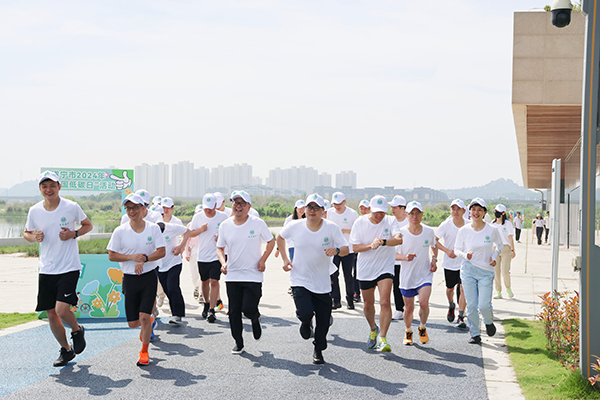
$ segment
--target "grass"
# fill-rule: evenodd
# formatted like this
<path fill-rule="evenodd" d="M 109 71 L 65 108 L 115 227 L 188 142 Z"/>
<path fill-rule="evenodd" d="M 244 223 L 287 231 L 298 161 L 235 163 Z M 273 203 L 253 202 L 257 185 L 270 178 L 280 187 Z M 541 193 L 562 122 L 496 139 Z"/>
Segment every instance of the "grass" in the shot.
<path fill-rule="evenodd" d="M 4 329 L 10 327 L 26 323 L 32 321 L 37 320 L 37 313 L 27 313 L 23 314 L 14 312 L 16 313 L 0 313 L 0 329 Z"/>
<path fill-rule="evenodd" d="M 560 364 L 555 355 L 546 349 L 546 339 L 543 332 L 542 322 L 514 319 L 502 321 L 506 332 L 506 341 L 511 361 L 515 371 L 524 396 L 528 400 L 589 399 L 600 399 L 600 395 L 581 374 L 579 370 L 575 371 L 568 370 Z"/>
<path fill-rule="evenodd" d="M 32 244 L 16 246 L 6 246 L 0 247 L 0 254 L 4 254 L 23 253 L 28 257 L 38 257 L 39 253 L 39 247 L 37 243 Z"/>
<path fill-rule="evenodd" d="M 91 240 L 83 240 L 79 241 L 79 254 L 107 254 L 108 252 L 106 248 L 110 239 L 93 239 Z M 0 247 L 0 254 L 25 253 L 25 256 L 30 257 L 39 257 L 39 247 L 37 243 L 29 245 L 13 246 L 8 246 Z"/>

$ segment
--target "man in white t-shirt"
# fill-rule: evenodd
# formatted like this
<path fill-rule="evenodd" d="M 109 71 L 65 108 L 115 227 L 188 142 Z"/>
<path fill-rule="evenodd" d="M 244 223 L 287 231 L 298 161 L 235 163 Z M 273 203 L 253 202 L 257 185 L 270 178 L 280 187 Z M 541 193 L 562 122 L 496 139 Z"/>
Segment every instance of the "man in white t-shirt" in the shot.
<path fill-rule="evenodd" d="M 291 271 L 290 276 L 290 284 L 296 308 L 296 315 L 301 322 L 300 331 L 301 337 L 307 341 L 312 335 L 312 320 L 314 315 L 315 321 L 313 363 L 318 364 L 324 364 L 322 352 L 327 348 L 326 336 L 329 329 L 332 308 L 330 271 L 331 263 L 331 257 L 336 256 L 344 257 L 348 252 L 348 244 L 342 233 L 341 229 L 334 223 L 323 219 L 323 215 L 325 206 L 323 198 L 317 194 L 311 194 L 306 201 L 306 219 L 297 220 L 287 225 L 282 229 L 277 237 L 277 245 L 281 250 L 283 269 L 287 272 Z M 293 239 L 295 244 L 295 258 L 293 264 L 289 259 L 285 250 L 286 243 L 288 239 Z"/>
<path fill-rule="evenodd" d="M 413 343 L 411 326 L 415 307 L 414 297 L 419 296 L 419 311 L 420 325 L 418 329 L 420 342 L 425 345 L 429 340 L 426 325 L 430 310 L 429 305 L 429 299 L 431 295 L 433 274 L 437 269 L 437 252 L 434 230 L 427 226 L 421 224 L 423 212 L 420 202 L 412 201 L 406 206 L 406 212 L 409 224 L 401 229 L 403 241 L 397 252 L 400 253 L 398 258 L 403 262 L 401 272 L 400 287 L 405 303 L 404 321 L 406 327 L 404 344 L 409 345 Z M 430 261 L 429 252 L 431 248 L 433 255 Z"/>
<path fill-rule="evenodd" d="M 138 194 L 130 194 L 123 200 L 123 204 L 129 217 L 129 222 L 120 226 L 115 229 L 107 246 L 110 261 L 119 262 L 123 276 L 123 292 L 125 296 L 125 308 L 127 321 L 130 328 L 141 327 L 140 338 L 142 346 L 137 363 L 138 366 L 149 366 L 149 357 L 148 348 L 152 333 L 152 316 L 155 306 L 158 281 L 157 273 L 160 261 L 166 254 L 166 244 L 160 228 L 157 224 L 143 220 L 146 213 L 144 200 Z"/>
<path fill-rule="evenodd" d="M 33 206 L 29 210 L 23 237 L 29 242 L 36 242 L 40 244 L 39 267 L 39 284 L 36 311 L 46 311 L 52 333 L 61 346 L 59 358 L 54 362 L 54 366 L 63 366 L 85 349 L 84 328 L 79 323 L 70 308 L 78 303 L 76 288 L 81 268 L 78 249 L 77 238 L 92 230 L 92 225 L 78 204 L 70 200 L 61 198 L 59 193 L 61 186 L 58 175 L 51 171 L 43 171 L 38 180 L 39 189 L 44 199 Z M 71 328 L 72 347 L 68 342 L 63 321 Z M 78 223 L 81 227 L 75 230 Z"/>
<path fill-rule="evenodd" d="M 202 203 L 203 207 L 203 212 L 195 214 L 190 225 L 191 237 L 198 237 L 197 254 L 197 267 L 200 273 L 202 294 L 205 300 L 202 317 L 207 319 L 208 323 L 214 323 L 216 320 L 215 308 L 219 297 L 220 289 L 221 264 L 218 259 L 216 242 L 220 224 L 228 218 L 226 214 L 217 210 L 217 199 L 215 195 L 211 193 L 207 193 L 203 197 Z"/>
<path fill-rule="evenodd" d="M 370 202 L 367 200 L 364 199 L 360 201 L 359 206 L 359 212 L 361 216 L 364 215 L 369 214 L 370 212 Z"/>
<path fill-rule="evenodd" d="M 260 339 L 262 331 L 258 306 L 262 291 L 263 274 L 266 267 L 266 261 L 275 247 L 275 241 L 265 222 L 259 218 L 249 215 L 251 204 L 250 195 L 244 191 L 233 191 L 230 200 L 233 201 L 232 216 L 223 222 L 219 228 L 217 244 L 217 253 L 226 284 L 229 303 L 229 318 L 231 332 L 236 344 L 232 350 L 232 354 L 241 354 L 244 348 L 242 314 L 251 320 L 253 335 L 256 340 Z M 261 253 L 262 242 L 267 242 L 265 250 Z M 228 254 L 226 259 L 225 248 Z"/>
<path fill-rule="evenodd" d="M 385 218 L 388 206 L 386 198 L 378 195 L 373 197 L 370 202 L 371 208 L 371 214 L 365 215 L 357 219 L 354 223 L 350 237 L 350 243 L 357 254 L 357 275 L 362 293 L 364 304 L 363 312 L 370 327 L 370 332 L 367 344 L 367 348 L 376 348 L 377 351 L 390 352 L 391 348 L 387 341 L 387 334 L 391 321 L 392 314 L 390 300 L 393 283 L 395 252 L 394 247 L 402 243 L 402 237 L 396 221 L 391 218 Z M 375 287 L 379 291 L 380 312 L 379 319 L 380 327 L 375 323 Z"/>
<path fill-rule="evenodd" d="M 396 259 L 395 261 L 394 270 L 393 293 L 395 306 L 395 310 L 392 316 L 392 320 L 399 320 L 403 319 L 404 306 L 404 302 L 399 285 L 401 265 L 400 260 Z M 408 220 L 406 217 L 406 201 L 404 197 L 400 195 L 396 195 L 389 204 L 392 211 L 392 216 L 388 216 L 388 218 L 395 218 L 398 224 L 400 229 L 408 224 Z M 396 248 L 396 253 L 398 250 L 398 245 Z"/>
<path fill-rule="evenodd" d="M 466 301 L 462 289 L 462 285 L 460 279 L 460 267 L 461 261 L 454 252 L 456 237 L 459 229 L 466 224 L 463 216 L 466 211 L 466 206 L 461 199 L 455 199 L 451 204 L 451 217 L 444 221 L 436 230 L 436 240 L 438 249 L 445 253 L 443 263 L 446 287 L 446 295 L 449 303 L 449 307 L 447 315 L 447 320 L 452 323 L 455 318 L 455 310 L 456 306 L 453 300 L 454 298 L 455 287 L 457 287 L 457 298 L 459 307 L 458 324 L 458 328 L 465 329 L 467 326 L 464 320 L 466 307 Z M 443 241 L 443 246 L 440 241 Z"/>
<path fill-rule="evenodd" d="M 520 242 L 520 238 L 523 222 L 523 218 L 522 220 L 521 212 L 517 211 L 516 215 L 514 219 L 515 239 L 518 243 L 522 243 Z"/>
<path fill-rule="evenodd" d="M 147 190 L 143 189 L 139 189 L 134 193 L 141 197 L 144 203 L 145 208 L 144 220 L 155 223 L 161 221 L 162 221 L 162 207 L 160 203 L 155 206 L 158 211 L 151 209 L 150 204 L 150 196 Z M 126 212 L 121 219 L 121 225 L 129 221 L 130 220 Z"/>
<path fill-rule="evenodd" d="M 341 295 L 339 283 L 339 269 L 341 263 L 345 284 L 347 308 L 351 310 L 355 308 L 354 303 L 355 286 L 356 278 L 355 274 L 356 260 L 356 253 L 350 253 L 342 257 L 338 255 L 334 256 L 333 261 L 337 269 L 331 276 L 332 288 L 332 305 L 333 309 L 341 308 Z M 358 216 L 356 211 L 346 206 L 346 200 L 345 195 L 341 192 L 335 192 L 332 197 L 333 210 L 328 211 L 327 219 L 333 222 L 340 227 L 345 239 L 348 241 L 350 236 L 351 230 L 354 223 Z"/>
<path fill-rule="evenodd" d="M 547 244 L 550 231 L 551 218 L 550 217 L 550 211 L 547 211 L 546 217 L 544 218 L 545 228 L 544 226 L 545 232 L 545 237 L 544 241 L 546 245 Z"/>

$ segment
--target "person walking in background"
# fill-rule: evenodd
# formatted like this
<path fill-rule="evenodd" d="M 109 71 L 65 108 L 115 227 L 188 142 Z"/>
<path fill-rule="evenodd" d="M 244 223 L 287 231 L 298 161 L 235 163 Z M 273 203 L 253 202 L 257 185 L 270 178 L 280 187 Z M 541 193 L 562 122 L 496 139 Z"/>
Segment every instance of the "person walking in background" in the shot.
<path fill-rule="evenodd" d="M 542 238 L 545 226 L 545 222 L 542 218 L 542 214 L 537 214 L 536 219 L 533 220 L 532 226 L 535 230 L 536 235 L 538 240 L 538 245 L 542 245 Z"/>
<path fill-rule="evenodd" d="M 493 322 L 492 299 L 494 272 L 497 257 L 503 246 L 502 240 L 497 229 L 484 221 L 484 217 L 487 212 L 486 202 L 480 198 L 475 198 L 468 204 L 472 222 L 459 229 L 455 245 L 455 254 L 461 258 L 461 279 L 467 304 L 467 317 L 470 334 L 469 344 L 481 344 L 480 327 L 480 312 L 482 316 L 488 336 L 495 336 L 496 328 Z"/>
<path fill-rule="evenodd" d="M 544 219 L 545 227 L 545 237 L 544 241 L 546 245 L 548 242 L 549 235 L 550 231 L 551 220 L 550 215 L 550 211 L 547 211 L 546 217 Z"/>
<path fill-rule="evenodd" d="M 519 244 L 520 242 L 520 237 L 522 228 L 523 220 L 519 211 L 518 210 L 514 219 L 515 239 Z"/>
<path fill-rule="evenodd" d="M 60 197 L 61 184 L 57 175 L 51 171 L 45 171 L 38 177 L 38 186 L 43 199 L 29 209 L 23 236 L 26 241 L 39 243 L 39 281 L 36 311 L 46 311 L 50 328 L 55 338 L 61 347 L 59 357 L 52 364 L 56 367 L 64 366 L 86 347 L 83 326 L 79 325 L 75 315 L 70 308 L 78 303 L 76 288 L 82 266 L 80 261 L 77 238 L 91 231 L 93 227 L 90 221 L 77 203 Z M 71 329 L 72 346 L 68 341 L 63 320 Z M 76 229 L 78 223 L 80 228 Z"/>
<path fill-rule="evenodd" d="M 507 292 L 508 297 L 512 299 L 514 295 L 511 289 L 511 278 L 510 273 L 511 261 L 516 255 L 514 248 L 514 242 L 513 238 L 514 230 L 512 223 L 507 219 L 506 212 L 506 207 L 502 204 L 498 204 L 495 209 L 495 218 L 492 225 L 498 229 L 503 243 L 502 249 L 497 259 L 497 264 L 495 268 L 495 276 L 494 280 L 496 293 L 494 297 L 496 299 L 502 299 L 502 279 Z"/>

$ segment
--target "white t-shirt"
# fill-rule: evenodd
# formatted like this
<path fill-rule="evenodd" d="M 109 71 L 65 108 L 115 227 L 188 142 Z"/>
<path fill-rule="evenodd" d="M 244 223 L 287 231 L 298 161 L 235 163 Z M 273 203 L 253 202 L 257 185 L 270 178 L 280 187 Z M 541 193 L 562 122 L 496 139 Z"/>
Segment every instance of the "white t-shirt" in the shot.
<path fill-rule="evenodd" d="M 490 265 L 490 258 L 495 261 L 503 246 L 502 240 L 497 229 L 486 223 L 484 228 L 477 232 L 473 228 L 472 224 L 468 224 L 459 229 L 456 240 L 454 251 L 461 259 L 469 261 L 476 266 L 485 270 L 494 271 L 494 267 Z M 468 252 L 473 252 L 472 260 L 468 260 L 467 255 Z"/>
<path fill-rule="evenodd" d="M 226 282 L 263 282 L 263 272 L 258 271 L 258 262 L 262 256 L 261 247 L 262 242 L 268 242 L 274 239 L 266 224 L 262 219 L 249 215 L 247 221 L 241 225 L 236 225 L 233 218 L 229 218 L 220 224 L 217 245 L 220 248 L 225 248 L 228 254 L 227 269 L 227 274 L 223 277 Z"/>
<path fill-rule="evenodd" d="M 60 198 L 59 204 L 55 210 L 49 211 L 45 210 L 42 200 L 30 208 L 28 214 L 25 226 L 26 231 L 42 231 L 44 234 L 44 239 L 40 244 L 39 269 L 40 274 L 56 275 L 79 270 L 82 268 L 80 261 L 77 240 L 73 239 L 63 241 L 59 238 L 59 234 L 64 226 L 70 230 L 76 230 L 76 223 L 80 223 L 87 218 L 78 204 L 68 199 Z"/>
<path fill-rule="evenodd" d="M 333 259 L 325 254 L 325 250 L 329 248 L 339 248 L 348 245 L 339 227 L 334 223 L 330 221 L 324 220 L 322 225 L 318 231 L 314 232 L 309 229 L 306 224 L 306 219 L 300 219 L 288 224 L 280 231 L 279 235 L 287 241 L 293 238 L 295 245 L 294 260 L 292 263 L 293 267 L 290 272 L 290 286 L 294 287 L 297 286 L 303 287 L 314 293 L 322 294 L 331 292 L 331 288 L 330 267 Z"/>
<path fill-rule="evenodd" d="M 402 221 L 398 221 L 393 215 L 391 216 L 386 216 L 386 218 L 391 218 L 391 219 L 396 221 L 400 229 L 408 225 L 408 218 L 406 218 Z M 401 263 L 399 260 L 395 260 L 395 265 L 401 265 Z M 398 251 L 398 246 L 396 246 L 395 249 L 396 253 L 399 254 Z"/>
<path fill-rule="evenodd" d="M 219 230 L 220 224 L 228 218 L 226 214 L 217 210 L 214 217 L 210 218 L 203 212 L 195 214 L 191 222 L 190 230 L 194 230 L 198 229 L 207 222 L 207 230 L 201 233 L 197 236 L 198 240 L 198 254 L 197 261 L 202 262 L 212 262 L 218 259 L 216 249 L 216 240 Z"/>
<path fill-rule="evenodd" d="M 412 261 L 402 261 L 402 267 L 400 271 L 399 287 L 403 289 L 415 289 L 426 283 L 432 283 L 433 279 L 433 272 L 431 272 L 430 248 L 435 247 L 435 237 L 434 230 L 430 227 L 423 225 L 423 231 L 418 235 L 414 235 L 408 230 L 408 226 L 403 227 L 400 231 L 403 236 L 403 243 L 397 247 L 396 251 L 400 254 L 406 255 L 412 253 L 417 255 Z"/>
<path fill-rule="evenodd" d="M 179 243 L 178 237 L 188 231 L 187 228 L 181 224 L 173 223 L 165 223 L 165 228 L 163 235 L 166 245 L 166 252 L 165 257 L 160 260 L 159 272 L 166 272 L 173 267 L 179 264 L 182 264 L 182 259 L 181 255 L 174 256 L 173 250 Z"/>
<path fill-rule="evenodd" d="M 375 250 L 369 250 L 358 253 L 357 260 L 357 279 L 361 281 L 371 281 L 386 273 L 394 275 L 395 251 L 394 247 L 386 246 L 381 246 Z M 393 218 L 385 218 L 378 224 L 374 224 L 369 220 L 370 215 L 365 215 L 358 218 L 354 223 L 350 237 L 350 242 L 352 245 L 365 244 L 371 244 L 375 238 L 390 240 L 395 234 L 400 233 L 397 221 Z"/>
<path fill-rule="evenodd" d="M 533 220 L 533 226 L 538 227 L 545 227 L 545 221 L 542 219 L 537 219 L 537 218 Z"/>
<path fill-rule="evenodd" d="M 177 217 L 172 215 L 171 218 L 171 219 L 168 223 L 172 224 L 176 224 L 183 225 L 182 221 Z M 167 223 L 164 219 L 164 215 L 161 215 L 161 219 L 158 221 Z"/>
<path fill-rule="evenodd" d="M 504 245 L 509 245 L 510 247 L 510 243 L 509 236 L 514 236 L 514 229 L 512 224 L 509 220 L 505 220 L 504 224 L 497 223 L 495 222 L 491 225 L 498 229 Z"/>
<path fill-rule="evenodd" d="M 226 214 L 228 218 L 229 217 L 232 215 L 232 208 L 227 207 L 226 206 L 222 212 Z M 216 210 L 219 211 L 221 210 Z"/>
<path fill-rule="evenodd" d="M 522 229 L 522 225 L 523 221 L 520 217 L 515 217 L 514 220 L 514 228 L 517 229 Z"/>
<path fill-rule="evenodd" d="M 146 221 L 145 229 L 140 233 L 135 232 L 131 227 L 130 223 L 121 225 L 115 229 L 107 246 L 107 249 L 123 255 L 140 254 L 149 255 L 153 253 L 159 248 L 167 246 L 159 226 L 154 223 Z M 124 274 L 135 275 L 135 269 L 136 261 L 129 261 L 119 262 L 121 269 Z M 151 261 L 144 263 L 143 273 L 149 272 L 159 266 L 160 260 L 156 261 Z"/>
<path fill-rule="evenodd" d="M 332 207 L 327 214 L 327 219 L 333 222 L 338 225 L 341 229 L 346 230 L 351 230 L 354 223 L 359 217 L 357 212 L 351 208 L 347 207 L 343 213 L 338 214 L 336 210 Z M 351 235 L 347 233 L 343 233 L 345 239 L 348 241 Z"/>
<path fill-rule="evenodd" d="M 450 250 L 454 250 L 455 248 L 456 237 L 460 228 L 455 225 L 453 219 L 451 218 L 446 220 L 439 226 L 435 232 L 435 236 L 443 242 L 444 247 Z M 458 257 L 453 259 L 449 257 L 444 253 L 443 257 L 443 268 L 449 270 L 456 271 L 460 270 L 462 260 Z"/>
<path fill-rule="evenodd" d="M 163 217 L 161 213 L 155 211 L 150 209 L 149 208 L 147 214 L 144 219 L 145 221 L 154 223 L 163 221 Z M 127 214 L 124 214 L 121 219 L 121 225 L 122 225 L 130 221 L 130 219 Z"/>
<path fill-rule="evenodd" d="M 284 222 L 283 227 L 286 227 L 290 222 L 295 221 L 299 221 L 293 219 L 293 214 L 286 217 L 286 218 Z M 294 243 L 293 238 L 290 238 L 288 241 L 286 238 L 286 242 L 288 249 L 293 248 L 294 248 Z"/>

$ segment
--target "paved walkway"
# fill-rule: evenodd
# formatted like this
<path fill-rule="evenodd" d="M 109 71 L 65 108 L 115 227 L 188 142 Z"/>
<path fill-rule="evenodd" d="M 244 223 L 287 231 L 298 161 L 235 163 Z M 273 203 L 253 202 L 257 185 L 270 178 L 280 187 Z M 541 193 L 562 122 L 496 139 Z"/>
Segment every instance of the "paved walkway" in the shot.
<path fill-rule="evenodd" d="M 209 324 L 200 317 L 201 308 L 193 299 L 188 267 L 184 266 L 182 285 L 187 304 L 186 323 L 180 327 L 169 327 L 166 316 L 157 330 L 158 338 L 150 345 L 151 365 L 143 369 L 135 367 L 139 347 L 138 331 L 128 329 L 124 321 L 84 321 L 89 347 L 66 367 L 59 370 L 50 366 L 59 353 L 44 320 L 0 331 L 0 394 L 7 398 L 86 397 L 105 395 L 121 398 L 168 395 L 172 397 L 227 394 L 230 398 L 293 398 L 308 396 L 316 398 L 383 397 L 405 394 L 412 398 L 517 399 L 522 397 L 506 352 L 501 324 L 495 338 L 483 336 L 482 346 L 467 345 L 468 333 L 460 331 L 444 319 L 447 309 L 442 271 L 435 274 L 428 329 L 431 340 L 428 344 L 406 347 L 401 344 L 404 327 L 402 321 L 394 321 L 388 335 L 393 352 L 388 354 L 375 353 L 366 349 L 364 344 L 368 330 L 360 305 L 353 311 L 342 309 L 334 312 L 334 322 L 328 338 L 329 347 L 324 353 L 326 366 L 311 365 L 312 345 L 300 338 L 292 298 L 286 293 L 290 278 L 280 267 L 281 261 L 272 257 L 268 261 L 261 303 L 263 338 L 257 342 L 253 340 L 246 320 L 246 353 L 240 357 L 229 353 L 233 345 L 225 313 L 219 313 L 217 324 Z M 516 245 L 517 256 L 512 265 L 514 299 L 494 300 L 495 318 L 499 320 L 513 317 L 532 319 L 539 310 L 539 295 L 550 290 L 550 246 L 539 246 L 524 242 Z M 37 260 L 2 254 L 0 258 L 0 312 L 30 312 L 34 309 L 37 287 Z M 578 274 L 573 272 L 570 262 L 575 253 L 561 248 L 559 278 L 560 290 L 578 290 Z M 168 315 L 168 307 L 162 306 L 162 315 Z"/>

